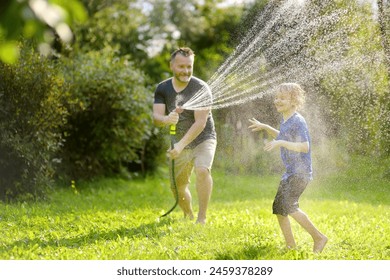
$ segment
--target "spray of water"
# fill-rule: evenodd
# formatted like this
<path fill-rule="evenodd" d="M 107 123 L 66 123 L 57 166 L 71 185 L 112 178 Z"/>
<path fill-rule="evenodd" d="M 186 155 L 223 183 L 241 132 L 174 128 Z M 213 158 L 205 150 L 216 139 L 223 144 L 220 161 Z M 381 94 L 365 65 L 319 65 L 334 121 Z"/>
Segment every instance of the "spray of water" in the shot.
<path fill-rule="evenodd" d="M 209 109 L 218 109 L 241 104 L 260 98 L 272 92 L 277 85 L 286 81 L 293 81 L 307 85 L 315 82 L 316 78 L 329 73 L 336 73 L 342 69 L 358 65 L 363 65 L 371 58 L 365 57 L 360 54 L 355 57 L 349 53 L 348 58 L 342 54 L 348 51 L 348 45 L 344 41 L 345 36 L 342 32 L 352 33 L 356 27 L 352 25 L 342 31 L 333 27 L 346 18 L 350 12 L 347 7 L 338 9 L 331 13 L 317 14 L 312 10 L 306 9 L 307 3 L 303 0 L 288 0 L 277 6 L 270 4 L 262 12 L 241 43 L 207 82 L 213 94 L 211 102 L 204 87 L 183 105 L 184 109 L 192 110 Z M 313 48 L 312 44 L 314 40 L 325 47 L 320 50 Z"/>

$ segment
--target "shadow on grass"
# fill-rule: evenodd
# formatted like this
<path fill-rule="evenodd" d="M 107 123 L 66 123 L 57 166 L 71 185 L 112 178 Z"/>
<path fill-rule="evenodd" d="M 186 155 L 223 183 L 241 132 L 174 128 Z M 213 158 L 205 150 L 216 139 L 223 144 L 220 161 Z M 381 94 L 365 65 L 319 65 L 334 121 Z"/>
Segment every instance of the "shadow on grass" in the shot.
<path fill-rule="evenodd" d="M 313 254 L 309 251 L 304 248 L 300 249 L 290 250 L 280 247 L 275 244 L 265 244 L 263 245 L 254 245 L 246 246 L 241 250 L 234 252 L 221 252 L 216 255 L 216 260 L 304 260 L 311 259 Z"/>
<path fill-rule="evenodd" d="M 266 259 L 270 259 L 270 256 L 276 254 L 274 253 L 280 250 L 277 246 L 269 244 L 265 244 L 267 245 L 256 245 L 244 246 L 241 250 L 233 252 L 229 251 L 223 252 L 216 254 L 216 260 L 253 260 Z"/>
<path fill-rule="evenodd" d="M 22 248 L 27 246 L 29 247 L 33 247 L 38 245 L 40 248 L 51 247 L 66 247 L 71 249 L 76 248 L 97 242 L 102 240 L 106 241 L 111 240 L 116 240 L 119 238 L 130 238 L 138 236 L 139 237 L 155 237 L 164 233 L 158 229 L 171 224 L 172 224 L 173 219 L 165 219 L 158 222 L 154 222 L 146 224 L 141 225 L 137 227 L 132 227 L 128 228 L 123 226 L 120 228 L 110 231 L 92 231 L 87 234 L 77 236 L 69 238 L 62 238 L 58 239 L 54 238 L 47 240 L 42 239 L 38 238 L 30 239 L 27 238 L 16 241 L 12 243 L 7 246 L 9 248 L 20 247 Z"/>

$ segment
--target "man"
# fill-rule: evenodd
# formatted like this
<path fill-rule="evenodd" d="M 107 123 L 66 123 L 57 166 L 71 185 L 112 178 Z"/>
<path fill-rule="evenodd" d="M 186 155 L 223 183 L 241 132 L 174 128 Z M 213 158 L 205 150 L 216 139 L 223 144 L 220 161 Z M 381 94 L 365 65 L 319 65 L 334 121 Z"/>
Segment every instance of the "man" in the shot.
<path fill-rule="evenodd" d="M 199 206 L 199 210 L 196 222 L 202 224 L 206 224 L 206 214 L 208 205 L 211 195 L 213 184 L 211 173 L 211 169 L 214 157 L 216 146 L 216 135 L 213 118 L 210 109 L 194 110 L 184 110 L 179 107 L 183 105 L 195 95 L 201 92 L 211 100 L 212 96 L 209 88 L 205 82 L 193 76 L 192 77 L 195 53 L 189 48 L 186 47 L 178 49 L 171 54 L 170 63 L 170 68 L 173 74 L 172 77 L 160 83 L 155 90 L 153 110 L 153 115 L 154 121 L 157 126 L 164 126 L 177 125 L 177 141 L 172 149 L 168 150 L 168 154 L 170 158 L 175 160 L 175 178 L 178 191 L 179 205 L 183 212 L 185 217 L 193 220 L 194 216 L 192 206 L 192 197 L 189 189 L 190 177 L 194 169 L 196 177 L 196 188 L 198 196 Z"/>

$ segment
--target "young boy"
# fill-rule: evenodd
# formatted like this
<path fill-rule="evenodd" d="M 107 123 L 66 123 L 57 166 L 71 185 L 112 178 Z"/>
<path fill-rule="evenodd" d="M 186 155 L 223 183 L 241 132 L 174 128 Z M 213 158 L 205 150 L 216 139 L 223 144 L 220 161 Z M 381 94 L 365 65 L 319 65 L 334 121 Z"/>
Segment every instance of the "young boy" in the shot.
<path fill-rule="evenodd" d="M 277 88 L 274 103 L 278 112 L 282 114 L 283 118 L 280 127 L 280 131 L 266 124 L 261 123 L 254 118 L 250 119 L 251 125 L 248 127 L 254 131 L 259 131 L 264 130 L 275 139 L 265 145 L 264 150 L 269 151 L 280 147 L 281 152 L 281 157 L 287 171 L 283 174 L 273 205 L 273 214 L 276 214 L 278 221 L 286 242 L 287 248 L 291 249 L 296 247 L 288 215 L 295 219 L 312 237 L 314 241 L 313 252 L 318 253 L 322 251 L 329 239 L 315 227 L 305 213 L 299 209 L 299 198 L 312 178 L 311 150 L 310 143 L 310 138 L 306 122 L 304 118 L 296 111 L 304 104 L 305 98 L 305 94 L 301 87 L 295 83 L 283 83 Z"/>

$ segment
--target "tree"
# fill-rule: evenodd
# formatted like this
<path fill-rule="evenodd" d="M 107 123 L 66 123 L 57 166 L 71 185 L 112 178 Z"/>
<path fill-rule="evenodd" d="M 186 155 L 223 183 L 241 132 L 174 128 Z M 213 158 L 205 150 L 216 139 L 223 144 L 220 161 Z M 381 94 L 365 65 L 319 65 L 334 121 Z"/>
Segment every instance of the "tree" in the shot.
<path fill-rule="evenodd" d="M 55 156 L 63 143 L 61 133 L 61 128 L 65 123 L 68 112 L 63 105 L 65 93 L 64 81 L 60 76 L 54 62 L 37 54 L 29 44 L 23 43 L 21 47 L 20 60 L 11 65 L 0 62 L 0 127 L 1 131 L 0 138 L 0 200 L 7 200 L 15 198 L 40 198 L 44 196 L 47 189 L 51 186 L 56 165 L 60 160 Z"/>
<path fill-rule="evenodd" d="M 200 77 L 207 80 L 224 60 L 233 50 L 231 33 L 232 35 L 239 24 L 243 11 L 243 6 L 234 6 L 222 7 L 218 6 L 224 1 L 216 0 L 199 1 L 193 0 L 189 1 L 171 0 L 169 1 L 148 1 L 159 4 L 154 4 L 150 16 L 153 21 L 153 26 L 160 26 L 164 28 L 160 32 L 161 42 L 165 42 L 162 49 L 163 52 L 168 54 L 177 47 L 187 45 L 195 51 L 196 55 L 196 62 L 194 72 Z"/>
<path fill-rule="evenodd" d="M 84 1 L 87 9 L 90 15 L 88 21 L 77 25 L 75 29 L 76 35 L 76 45 L 80 52 L 97 51 L 101 51 L 108 47 L 112 49 L 118 56 L 128 56 L 142 69 L 148 57 L 147 48 L 147 43 L 150 38 L 150 31 L 145 27 L 148 23 L 148 18 L 142 11 L 141 7 L 138 6 L 136 0 L 124 0 L 108 1 L 96 0 L 94 1 Z"/>

